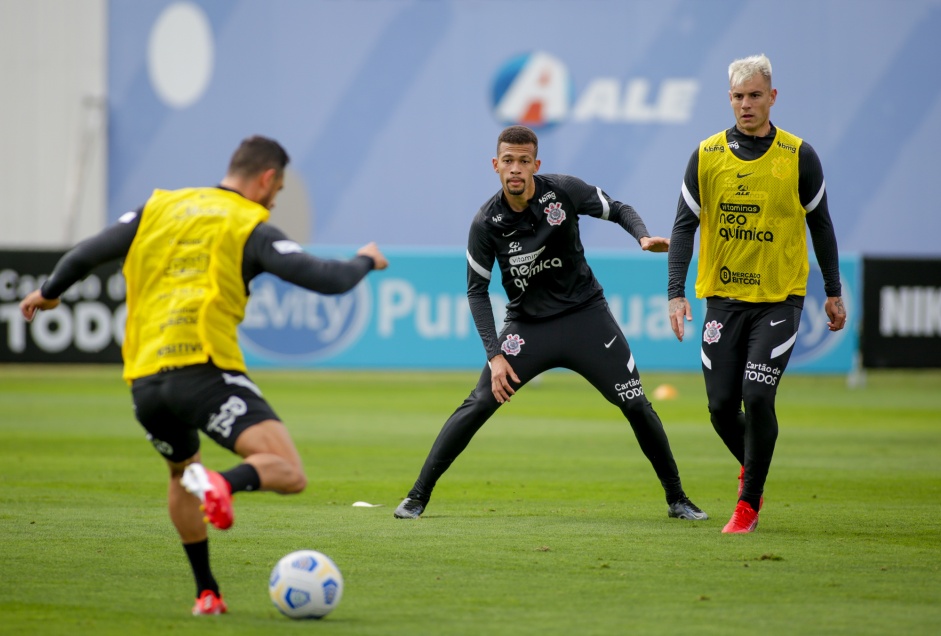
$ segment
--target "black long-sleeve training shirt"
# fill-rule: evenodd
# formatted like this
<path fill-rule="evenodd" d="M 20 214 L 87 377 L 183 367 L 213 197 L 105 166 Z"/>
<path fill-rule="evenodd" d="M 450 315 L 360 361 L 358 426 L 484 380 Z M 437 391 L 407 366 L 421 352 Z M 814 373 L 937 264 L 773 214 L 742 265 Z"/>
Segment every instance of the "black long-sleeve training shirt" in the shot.
<path fill-rule="evenodd" d="M 343 293 L 353 288 L 375 266 L 371 257 L 357 256 L 349 260 L 320 259 L 303 251 L 300 245 L 290 239 L 278 228 L 263 221 L 252 231 L 244 247 L 242 266 L 242 277 L 247 291 L 252 279 L 266 271 L 285 281 L 315 292 L 330 294 Z M 79 243 L 60 259 L 51 275 L 41 287 L 43 297 L 50 299 L 58 298 L 73 284 L 88 274 L 95 266 L 126 257 L 137 232 L 143 212 L 142 206 L 137 211 L 125 213 L 119 220 L 96 235 Z"/>
<path fill-rule="evenodd" d="M 800 202 L 808 211 L 806 219 L 818 264 L 822 272 L 826 295 L 836 297 L 841 295 L 837 242 L 829 213 L 822 165 L 814 149 L 805 140 L 800 147 L 798 156 L 799 174 L 798 190 Z M 694 249 L 694 236 L 700 221 L 687 201 L 687 195 L 697 206 L 701 205 L 698 176 L 699 168 L 699 148 L 697 147 L 689 160 L 684 177 L 684 191 L 680 194 L 668 258 L 668 298 L 684 297 L 687 273 Z M 740 159 L 747 161 L 758 159 L 768 151 L 774 140 L 777 131 L 772 123 L 769 135 L 762 137 L 751 136 L 741 132 L 734 126 L 725 132 L 731 152 Z"/>
<path fill-rule="evenodd" d="M 593 274 L 585 258 L 578 225 L 578 215 L 586 215 L 617 223 L 638 240 L 650 235 L 641 218 L 631 206 L 612 199 L 600 189 L 571 175 L 534 175 L 536 189 L 527 209 L 518 213 L 509 207 L 501 189 L 479 209 L 470 227 L 467 252 L 467 294 L 471 312 L 489 360 L 500 352 L 488 290 L 494 261 L 499 264 L 504 289 L 508 297 L 507 320 L 536 321 L 605 302 L 602 287 Z"/>

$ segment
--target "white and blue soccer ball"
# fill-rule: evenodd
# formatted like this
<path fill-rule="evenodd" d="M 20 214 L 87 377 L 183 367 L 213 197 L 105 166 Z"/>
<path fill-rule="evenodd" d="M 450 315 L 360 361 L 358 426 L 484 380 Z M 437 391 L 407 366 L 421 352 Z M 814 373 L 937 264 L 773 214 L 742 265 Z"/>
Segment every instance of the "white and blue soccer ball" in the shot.
<path fill-rule="evenodd" d="M 340 571 L 331 559 L 318 551 L 310 550 L 300 550 L 284 556 L 273 568 L 269 581 L 269 594 L 272 601 L 281 613 L 293 619 L 319 619 L 330 613 L 339 603 L 342 597 L 344 583 Z"/>

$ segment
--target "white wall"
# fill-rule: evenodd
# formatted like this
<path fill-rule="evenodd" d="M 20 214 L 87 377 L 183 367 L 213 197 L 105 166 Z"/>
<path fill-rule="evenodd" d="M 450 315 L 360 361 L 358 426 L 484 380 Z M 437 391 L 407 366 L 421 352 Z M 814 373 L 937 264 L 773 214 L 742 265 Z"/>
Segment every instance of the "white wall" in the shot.
<path fill-rule="evenodd" d="M 107 0 L 0 0 L 0 248 L 63 248 L 103 228 L 106 216 L 106 26 Z"/>

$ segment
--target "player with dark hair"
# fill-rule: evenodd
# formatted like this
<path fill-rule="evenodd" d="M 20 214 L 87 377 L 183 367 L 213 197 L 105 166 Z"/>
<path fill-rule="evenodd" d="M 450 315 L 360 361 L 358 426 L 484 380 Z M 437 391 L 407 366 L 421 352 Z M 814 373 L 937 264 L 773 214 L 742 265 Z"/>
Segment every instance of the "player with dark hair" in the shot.
<path fill-rule="evenodd" d="M 579 216 L 591 216 L 616 223 L 637 239 L 644 251 L 667 252 L 669 240 L 650 236 L 640 216 L 631 206 L 613 200 L 599 188 L 569 175 L 539 175 L 538 140 L 532 129 L 513 125 L 499 134 L 493 168 L 500 178 L 503 187 L 480 208 L 471 225 L 467 251 L 467 292 L 470 308 L 488 360 L 472 393 L 444 424 L 411 491 L 394 512 L 394 517 L 413 519 L 423 514 L 437 481 L 469 443 L 479 428 L 526 383 L 550 368 L 568 368 L 584 376 L 607 400 L 621 409 L 665 491 L 669 517 L 701 521 L 708 518 L 685 494 L 662 422 L 645 396 L 634 357 L 586 260 L 579 233 Z M 498 264 L 508 298 L 507 317 L 498 338 L 488 292 L 494 262 Z"/>
<path fill-rule="evenodd" d="M 156 450 L 165 458 L 170 472 L 168 508 L 194 573 L 197 593 L 193 614 L 221 614 L 227 610 L 210 567 L 206 521 L 223 530 L 233 524 L 232 493 L 263 490 L 287 494 L 302 492 L 307 482 L 302 462 L 287 429 L 248 376 L 236 333 L 248 300 L 250 281 L 265 271 L 316 293 L 339 294 L 350 290 L 373 269 L 383 270 L 389 263 L 373 242 L 363 247 L 348 261 L 318 259 L 266 221 L 283 184 L 288 155 L 276 141 L 257 136 L 245 139 L 233 155 L 225 177 L 217 187 L 156 190 L 140 209 L 124 214 L 117 223 L 75 246 L 62 257 L 44 284 L 21 301 L 23 316 L 30 321 L 38 310 L 55 309 L 62 294 L 99 264 L 122 258 L 127 288 L 127 319 L 123 347 L 124 379 L 130 384 L 136 416 Z M 220 474 L 200 464 L 200 430 L 221 446 L 241 456 L 245 461 Z"/>
<path fill-rule="evenodd" d="M 695 229 L 701 227 L 696 296 L 707 299 L 701 356 L 711 423 L 740 466 L 737 506 L 723 533 L 746 533 L 755 530 L 778 432 L 775 404 L 776 392 L 796 341 L 809 271 L 805 224 L 809 228 L 828 299 L 825 306 L 830 331 L 842 330 L 847 318 L 841 295 L 837 244 L 829 214 L 822 165 L 813 148 L 801 139 L 772 125 L 769 116 L 777 94 L 771 83 L 771 64 L 767 57 L 760 55 L 733 61 L 729 68 L 729 98 L 737 124 L 701 142 L 688 161 L 669 249 L 669 311 L 672 329 L 681 342 L 684 335 L 683 320 L 693 318 L 685 293 L 686 274 L 692 257 Z"/>

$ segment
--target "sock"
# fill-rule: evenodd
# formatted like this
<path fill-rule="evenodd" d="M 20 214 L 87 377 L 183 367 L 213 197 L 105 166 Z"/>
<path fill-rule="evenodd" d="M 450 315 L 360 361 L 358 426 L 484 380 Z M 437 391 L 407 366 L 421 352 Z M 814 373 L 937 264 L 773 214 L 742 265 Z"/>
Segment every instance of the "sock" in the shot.
<path fill-rule="evenodd" d="M 686 497 L 686 495 L 681 485 L 677 485 L 669 488 L 665 488 L 665 494 L 667 503 L 671 505 L 676 502 Z"/>
<path fill-rule="evenodd" d="M 211 572 L 209 560 L 208 539 L 199 542 L 190 544 L 183 544 L 184 549 L 190 562 L 195 579 L 196 585 L 196 597 L 198 598 L 203 591 L 210 590 L 219 595 L 219 587 Z"/>
<path fill-rule="evenodd" d="M 225 480 L 230 484 L 231 492 L 233 493 L 244 491 L 254 491 L 260 489 L 260 478 L 255 467 L 247 463 L 243 463 L 233 468 L 220 473 Z"/>
<path fill-rule="evenodd" d="M 741 500 L 749 504 L 756 512 L 759 511 L 760 503 L 760 496 L 757 498 L 747 497 L 743 495 L 741 498 Z"/>

